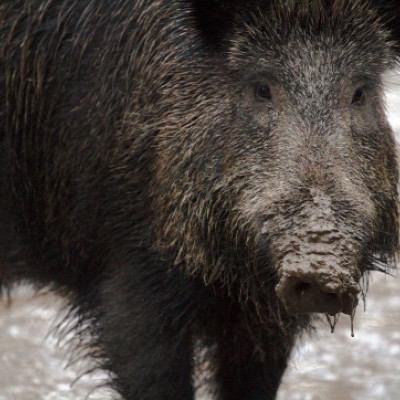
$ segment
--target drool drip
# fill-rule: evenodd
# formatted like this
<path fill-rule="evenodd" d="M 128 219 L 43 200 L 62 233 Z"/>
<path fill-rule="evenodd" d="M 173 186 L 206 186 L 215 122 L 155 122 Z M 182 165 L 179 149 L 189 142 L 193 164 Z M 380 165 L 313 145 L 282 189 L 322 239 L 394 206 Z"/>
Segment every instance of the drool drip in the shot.
<path fill-rule="evenodd" d="M 333 334 L 335 330 L 338 320 L 339 322 L 340 313 L 338 313 L 333 316 L 331 316 L 327 313 L 325 313 L 325 316 L 331 329 L 331 333 Z"/>
<path fill-rule="evenodd" d="M 354 321 L 356 310 L 357 309 L 354 309 L 351 315 L 351 337 L 355 337 L 354 330 Z"/>

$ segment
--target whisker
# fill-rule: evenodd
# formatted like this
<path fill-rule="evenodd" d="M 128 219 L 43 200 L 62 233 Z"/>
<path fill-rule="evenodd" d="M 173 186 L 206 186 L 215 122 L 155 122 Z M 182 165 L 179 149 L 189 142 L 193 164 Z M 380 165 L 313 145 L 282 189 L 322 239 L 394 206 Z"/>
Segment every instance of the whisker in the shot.
<path fill-rule="evenodd" d="M 381 273 L 394 277 L 395 275 L 391 273 L 386 269 L 390 268 L 394 268 L 392 267 L 382 267 L 376 264 L 372 264 L 367 267 L 366 271 L 370 272 L 371 271 L 381 272 Z"/>

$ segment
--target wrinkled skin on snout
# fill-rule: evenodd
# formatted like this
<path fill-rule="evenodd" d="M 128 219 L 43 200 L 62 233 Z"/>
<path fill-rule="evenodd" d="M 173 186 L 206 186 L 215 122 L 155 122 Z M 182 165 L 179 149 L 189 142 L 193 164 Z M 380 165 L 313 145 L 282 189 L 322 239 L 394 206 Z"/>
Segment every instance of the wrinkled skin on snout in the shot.
<path fill-rule="evenodd" d="M 191 156 L 183 160 L 189 166 L 184 198 L 190 197 L 207 213 L 203 220 L 190 219 L 182 224 L 190 227 L 191 237 L 185 239 L 176 261 L 199 265 L 206 271 L 209 265 L 219 265 L 219 269 L 211 269 L 205 280 L 224 279 L 228 285 L 240 276 L 246 277 L 240 284 L 240 294 L 244 298 L 262 296 L 264 286 L 275 282 L 275 293 L 288 314 L 312 313 L 353 314 L 362 290 L 360 279 L 379 260 L 384 263 L 392 261 L 397 250 L 397 184 L 398 176 L 393 135 L 385 116 L 381 76 L 390 67 L 393 56 L 385 45 L 386 35 L 354 26 L 355 35 L 350 38 L 338 31 L 332 40 L 328 26 L 314 37 L 312 32 L 303 32 L 293 21 L 293 29 L 276 34 L 273 25 L 256 21 L 261 27 L 257 33 L 245 26 L 233 36 L 229 62 L 224 76 L 215 78 L 221 90 L 217 95 L 205 92 L 218 106 L 195 118 L 208 121 L 208 131 L 194 140 L 183 153 Z M 198 244 L 205 241 L 214 252 L 210 260 L 207 250 L 200 252 Z M 272 45 L 266 38 L 275 35 L 278 41 Z M 187 188 L 204 188 L 192 193 Z M 208 150 L 206 159 L 199 151 Z M 213 241 L 216 233 L 220 242 Z M 165 159 L 172 157 L 169 150 Z"/>

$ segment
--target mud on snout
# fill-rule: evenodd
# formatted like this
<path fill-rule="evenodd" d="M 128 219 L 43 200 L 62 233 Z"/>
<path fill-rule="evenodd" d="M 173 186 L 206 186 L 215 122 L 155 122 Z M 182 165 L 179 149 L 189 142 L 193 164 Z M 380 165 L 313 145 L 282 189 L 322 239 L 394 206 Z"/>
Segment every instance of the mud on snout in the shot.
<path fill-rule="evenodd" d="M 326 313 L 332 316 L 339 313 L 352 315 L 358 303 L 358 297 L 361 291 L 359 281 L 362 275 L 360 265 L 363 255 L 363 249 L 365 238 L 362 234 L 363 228 L 355 218 L 339 218 L 328 196 L 313 196 L 313 201 L 306 202 L 290 217 L 292 222 L 288 229 L 279 231 L 278 225 L 274 218 L 264 223 L 263 232 L 270 237 L 270 245 L 276 267 L 279 280 L 275 288 L 277 296 L 289 314 L 310 313 Z"/>

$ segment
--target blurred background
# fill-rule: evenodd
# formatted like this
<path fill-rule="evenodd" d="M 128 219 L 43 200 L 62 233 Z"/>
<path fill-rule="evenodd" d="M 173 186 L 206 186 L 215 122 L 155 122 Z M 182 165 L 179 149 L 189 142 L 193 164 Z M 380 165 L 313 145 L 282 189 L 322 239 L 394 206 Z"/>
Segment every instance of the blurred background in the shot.
<path fill-rule="evenodd" d="M 365 313 L 361 304 L 358 308 L 354 325 L 355 337 L 351 337 L 351 322 L 348 316 L 342 315 L 333 335 L 327 322 L 321 322 L 312 338 L 304 337 L 295 349 L 278 396 L 278 400 L 400 400 L 400 282 L 398 277 L 385 276 L 372 272 Z M 4 302 L 0 303 L 0 400 L 110 400 L 116 398 L 108 388 L 100 388 L 107 376 L 100 372 L 86 374 L 75 380 L 91 366 L 88 361 L 73 362 L 68 335 L 60 344 L 51 332 L 62 314 L 63 300 L 48 294 L 36 294 L 27 288 L 19 288 L 13 295 L 13 302 L 11 308 Z M 392 72 L 385 76 L 385 82 L 388 116 L 400 143 L 400 72 Z"/>

